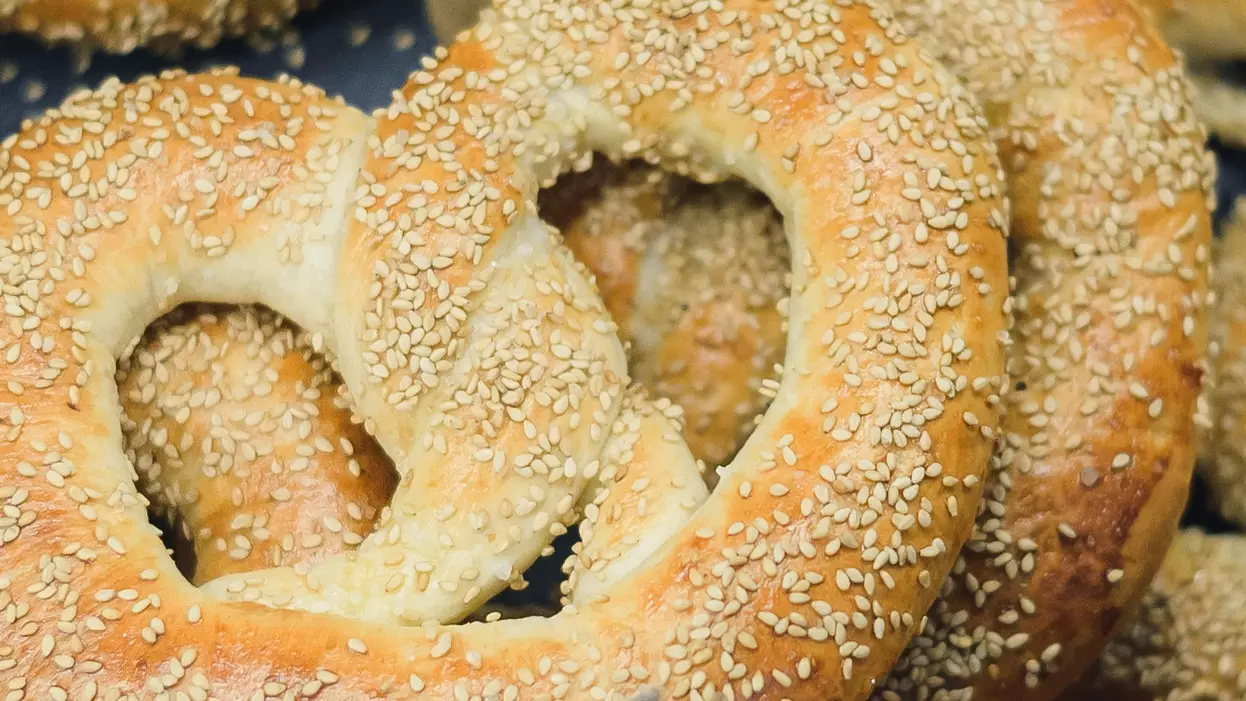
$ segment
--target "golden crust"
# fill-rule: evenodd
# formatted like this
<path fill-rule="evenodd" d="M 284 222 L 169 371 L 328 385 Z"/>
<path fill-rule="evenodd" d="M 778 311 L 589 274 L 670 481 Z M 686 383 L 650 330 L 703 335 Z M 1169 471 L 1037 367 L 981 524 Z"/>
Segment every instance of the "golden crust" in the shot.
<path fill-rule="evenodd" d="M 223 39 L 266 32 L 283 27 L 297 12 L 314 7 L 314 0 L 116 0 L 109 2 L 96 2 L 92 0 L 42 0 L 35 2 L 20 0 L 0 0 L 0 32 L 18 32 L 31 35 L 50 44 L 70 43 L 117 53 L 128 53 L 141 46 L 169 50 L 186 46 L 209 48 Z"/>
<path fill-rule="evenodd" d="M 751 432 L 777 386 L 776 369 L 783 361 L 783 319 L 790 267 L 780 217 L 757 193 L 737 184 L 720 184 L 708 188 L 677 180 L 650 167 L 600 165 L 545 194 L 540 205 L 548 220 L 562 231 L 566 244 L 595 276 L 607 307 L 620 327 L 620 338 L 628 344 L 629 365 L 634 381 L 680 406 L 684 410 L 685 436 L 694 456 L 714 468 L 727 463 Z M 598 193 L 590 199 L 582 196 L 593 189 Z"/>
<path fill-rule="evenodd" d="M 20 513 L 0 549 L 1 589 L 24 619 L 6 639 L 0 662 L 32 698 L 112 692 L 153 698 L 167 690 L 229 698 L 302 693 L 320 698 L 522 696 L 611 697 L 730 693 L 759 698 L 862 699 L 912 635 L 968 531 L 998 417 L 1006 288 L 1002 173 L 969 95 L 882 15 L 866 5 L 790 14 L 769 1 L 739 0 L 727 8 L 616 3 L 608 7 L 511 0 L 488 22 L 420 72 L 372 122 L 304 87 L 250 82 L 228 74 L 163 77 L 86 93 L 5 141 L 0 152 L 0 213 L 8 322 L 0 330 L 9 381 L 0 395 L 18 427 L 1 462 L 6 504 Z M 787 370 L 765 419 L 690 522 L 641 566 L 590 603 L 536 626 L 520 621 L 448 628 L 434 624 L 500 587 L 547 543 L 605 441 L 625 384 L 623 352 L 584 273 L 531 216 L 536 187 L 579 159 L 590 144 L 614 156 L 647 156 L 688 171 L 732 170 L 763 188 L 786 215 L 794 269 Z M 296 586 L 295 607 L 355 613 L 373 621 L 420 615 L 426 625 L 410 628 L 217 600 L 181 579 L 148 526 L 121 452 L 111 358 L 165 305 L 187 299 L 264 302 L 325 339 L 356 402 L 401 476 L 387 523 L 345 560 L 332 556 L 302 572 L 254 572 L 237 599 L 277 582 Z M 851 105 L 875 105 L 897 129 L 894 141 Z M 854 49 L 851 70 L 796 59 Z M 901 195 L 920 174 L 934 181 L 916 202 Z M 895 299 L 895 312 L 854 313 L 878 298 Z M 540 483 L 544 492 L 521 513 L 519 498 Z M 890 232 L 884 245 L 857 238 L 880 227 Z M 435 503 L 465 514 L 457 529 L 440 508 Z"/>
<path fill-rule="evenodd" d="M 326 361 L 313 350 L 311 339 L 269 311 L 247 306 L 218 315 L 207 310 L 182 312 L 153 326 L 142 343 L 119 363 L 118 378 L 126 452 L 139 474 L 141 490 L 194 548 L 195 566 L 192 582 L 199 584 L 222 575 L 298 563 L 312 563 L 361 543 L 394 491 L 393 467 L 353 418 L 338 396 L 338 383 Z"/>
<path fill-rule="evenodd" d="M 1246 608 L 1241 605 L 1242 582 L 1246 579 L 1246 540 L 1237 535 L 1208 535 L 1198 531 L 1184 531 L 1177 537 L 1140 608 L 1106 650 L 1089 676 L 1066 694 L 1065 701 L 1090 701 L 1097 698 L 1130 701 L 1237 701 L 1246 691 L 1246 650 L 1241 632 L 1246 628 Z"/>
<path fill-rule="evenodd" d="M 906 4 L 902 17 L 984 102 L 1009 171 L 1016 250 L 1015 330 L 1008 371 L 1015 387 L 1005 398 L 1004 440 L 996 455 L 977 527 L 921 634 L 878 694 L 882 699 L 1051 699 L 1078 677 L 1144 592 L 1176 527 L 1194 462 L 1191 428 L 1200 387 L 1214 167 L 1189 106 L 1179 64 L 1132 2 L 1026 2 L 972 0 L 958 3 Z"/>

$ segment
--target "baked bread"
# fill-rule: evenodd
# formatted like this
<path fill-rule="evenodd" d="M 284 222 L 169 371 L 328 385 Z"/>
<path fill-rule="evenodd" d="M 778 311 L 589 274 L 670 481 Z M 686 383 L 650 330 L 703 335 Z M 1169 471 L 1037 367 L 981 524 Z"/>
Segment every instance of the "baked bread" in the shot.
<path fill-rule="evenodd" d="M 542 194 L 540 204 L 543 217 L 562 232 L 565 243 L 593 274 L 622 339 L 628 346 L 629 364 L 634 381 L 683 408 L 684 436 L 694 456 L 712 469 L 726 464 L 752 432 L 774 393 L 784 358 L 784 319 L 790 267 L 780 216 L 763 196 L 735 181 L 705 187 L 645 165 L 628 164 L 622 167 L 599 159 L 589 172 L 564 179 Z"/>
<path fill-rule="evenodd" d="M 117 371 L 126 454 L 138 473 L 140 490 L 151 500 L 155 512 L 174 525 L 194 556 L 193 583 L 199 584 L 224 575 L 301 563 L 310 564 L 358 545 L 369 534 L 395 488 L 393 466 L 352 417 L 337 380 L 310 337 L 267 310 L 245 306 L 222 313 L 215 310 L 182 310 L 152 326 L 140 345 L 122 358 Z"/>
<path fill-rule="evenodd" d="M 1006 399 L 1005 438 L 996 454 L 977 528 L 928 624 L 877 694 L 880 699 L 1053 698 L 1080 675 L 1143 594 L 1176 527 L 1195 458 L 1194 424 L 1204 365 L 1204 323 L 1214 170 L 1177 61 L 1160 40 L 1152 20 L 1128 2 L 1011 2 L 1007 0 L 972 0 L 965 2 L 913 2 L 894 7 L 906 26 L 952 67 L 985 104 L 1011 177 L 1017 307 L 1010 371 L 1015 389 Z"/>
<path fill-rule="evenodd" d="M 1174 543 L 1139 610 L 1104 653 L 1090 676 L 1065 696 L 1065 701 L 1091 701 L 1098 698 L 1125 701 L 1237 701 L 1246 693 L 1246 649 L 1241 631 L 1246 630 L 1246 607 L 1238 605 L 1246 572 L 1246 541 L 1238 534 L 1209 535 L 1192 529 L 1181 533 Z"/>
<path fill-rule="evenodd" d="M 31 697 L 179 693 L 229 698 L 302 693 L 320 698 L 496 696 L 623 697 L 673 695 L 862 699 L 908 641 L 969 531 L 975 504 L 998 420 L 1006 282 L 1002 170 L 972 97 L 881 14 L 861 5 L 790 17 L 770 1 L 679 7 L 644 2 L 591 5 L 513 0 L 425 67 L 371 120 L 307 87 L 245 80 L 226 72 L 194 77 L 176 73 L 82 93 L 6 140 L 0 153 L 0 207 L 11 302 L 4 331 L 14 460 L 2 464 L 7 504 L 19 512 L 0 553 L 6 591 L 27 629 L 0 658 Z M 784 213 L 794 269 L 786 370 L 765 418 L 705 501 L 634 570 L 552 619 L 445 627 L 511 581 L 565 525 L 629 403 L 623 349 L 585 272 L 533 214 L 536 189 L 585 157 L 590 146 L 616 158 L 642 156 L 705 179 L 736 173 L 762 188 Z M 358 548 L 302 568 L 283 567 L 218 578 L 197 589 L 181 578 L 148 524 L 122 452 L 111 360 L 163 309 L 190 300 L 265 303 L 325 341 L 367 427 L 394 462 L 400 479 L 388 515 Z M 787 47 L 854 52 L 863 83 L 825 84 L 835 75 L 788 53 Z M 920 304 L 863 316 L 846 312 L 898 292 Z M 890 225 L 887 245 L 863 247 L 852 238 L 879 217 Z M 903 143 L 848 107 L 855 103 L 891 115 Z M 718 88 L 765 64 L 770 69 L 724 98 Z M 836 582 L 850 571 L 871 575 L 842 589 Z M 879 479 L 904 482 L 890 494 Z"/>
<path fill-rule="evenodd" d="M 0 33 L 13 32 L 25 34 L 50 44 L 67 44 L 114 53 L 129 53 L 140 46 L 165 51 L 179 50 L 186 47 L 209 48 L 226 38 L 270 32 L 285 26 L 294 15 L 315 5 L 314 0 L 113 0 L 106 2 L 95 0 L 0 0 Z"/>

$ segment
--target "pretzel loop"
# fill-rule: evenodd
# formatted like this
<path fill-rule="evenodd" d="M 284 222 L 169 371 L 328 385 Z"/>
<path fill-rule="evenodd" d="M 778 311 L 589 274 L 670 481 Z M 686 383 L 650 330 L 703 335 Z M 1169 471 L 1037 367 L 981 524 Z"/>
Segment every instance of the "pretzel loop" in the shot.
<path fill-rule="evenodd" d="M 968 533 L 996 426 L 1006 288 L 1001 172 L 982 117 L 961 87 L 869 4 L 792 11 L 787 2 L 579 4 L 514 0 L 424 69 L 372 121 L 304 86 L 246 81 L 226 72 L 194 77 L 174 73 L 80 94 L 6 142 L 0 154 L 0 212 L 8 324 L 0 332 L 10 380 L 0 396 L 15 428 L 1 462 L 8 505 L 21 512 L 0 550 L 0 590 L 23 610 L 30 627 L 11 647 L 27 693 L 92 695 L 102 688 L 151 697 L 170 690 L 228 698 L 289 694 L 320 697 L 623 697 L 645 694 L 778 698 L 863 698 L 910 638 Z M 690 521 L 650 548 L 648 556 L 552 620 L 444 627 L 506 584 L 560 529 L 592 476 L 626 398 L 623 351 L 591 285 L 535 213 L 535 190 L 591 150 L 650 160 L 707 178 L 736 173 L 767 194 L 783 215 L 794 265 L 785 376 L 764 419 Z M 197 590 L 181 578 L 148 523 L 120 446 L 113 358 L 164 308 L 189 300 L 266 303 L 320 337 L 401 478 L 391 509 L 358 549 L 303 566 L 224 576 Z"/>

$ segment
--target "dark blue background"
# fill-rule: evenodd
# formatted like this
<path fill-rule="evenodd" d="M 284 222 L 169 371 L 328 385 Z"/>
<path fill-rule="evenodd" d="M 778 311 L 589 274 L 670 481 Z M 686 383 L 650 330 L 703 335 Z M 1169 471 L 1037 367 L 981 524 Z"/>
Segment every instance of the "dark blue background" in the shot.
<path fill-rule="evenodd" d="M 230 41 L 208 52 L 194 51 L 179 57 L 158 56 L 142 52 L 123 57 L 100 55 L 92 57 L 84 73 L 71 48 L 47 49 L 33 41 L 13 36 L 0 36 L 0 139 L 16 130 L 23 118 L 58 103 L 72 88 L 95 85 L 112 75 L 127 80 L 174 65 L 193 71 L 217 65 L 236 65 L 246 75 L 271 78 L 284 72 L 319 86 L 366 110 L 387 105 L 393 92 L 418 65 L 419 58 L 432 50 L 434 43 L 421 0 L 327 0 L 321 9 L 301 15 L 288 32 L 260 50 L 245 41 Z M 1230 150 L 1213 143 L 1221 158 L 1220 203 L 1221 215 L 1236 194 L 1246 194 L 1246 153 Z M 1218 531 L 1222 527 L 1201 507 L 1200 485 L 1195 485 L 1196 494 L 1186 520 Z M 1225 69 L 1232 79 L 1246 83 L 1246 66 Z M 415 41 L 405 48 L 395 43 L 400 37 L 413 37 Z M 357 38 L 366 30 L 368 38 L 360 44 Z M 539 581 L 543 577 L 530 572 L 530 578 Z M 290 61 L 301 56 L 301 64 Z"/>

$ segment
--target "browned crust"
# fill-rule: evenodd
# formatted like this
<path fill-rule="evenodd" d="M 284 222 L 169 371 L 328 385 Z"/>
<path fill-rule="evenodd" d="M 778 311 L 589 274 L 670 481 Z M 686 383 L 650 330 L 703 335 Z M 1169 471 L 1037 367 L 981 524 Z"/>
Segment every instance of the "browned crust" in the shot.
<path fill-rule="evenodd" d="M 909 20 L 985 102 L 1009 172 L 1016 246 L 1016 333 L 1009 366 L 1016 390 L 1006 397 L 1005 436 L 979 524 L 923 635 L 914 644 L 881 697 L 969 699 L 1051 699 L 1078 677 L 1143 594 L 1177 525 L 1194 460 L 1192 427 L 1201 381 L 1214 166 L 1202 144 L 1204 133 L 1192 113 L 1180 67 L 1149 21 L 1132 3 L 1097 0 L 1031 3 L 972 1 L 943 4 L 939 14 L 920 4 L 908 5 Z"/>
<path fill-rule="evenodd" d="M 712 695 L 723 687 L 760 699 L 862 699 L 912 634 L 965 537 L 998 420 L 1006 286 L 1002 173 L 971 97 L 874 9 L 857 5 L 796 19 L 759 0 L 666 15 L 642 1 L 623 8 L 513 0 L 502 5 L 508 22 L 486 26 L 417 75 L 372 125 L 312 90 L 243 80 L 226 73 L 191 78 L 176 74 L 84 95 L 5 142 L 0 155 L 0 217 L 18 321 L 0 327 L 0 346 L 17 349 L 0 400 L 21 410 L 20 430 L 0 456 L 0 472 L 27 518 L 0 549 L 3 589 L 24 614 L 18 635 L 6 632 L 3 662 L 34 697 L 100 688 L 149 696 L 199 685 L 225 699 L 291 691 L 328 698 L 490 695 Z M 599 407 L 574 436 L 596 439 L 623 362 L 599 324 L 605 312 L 558 247 L 541 268 L 524 267 L 547 241 L 523 219 L 541 175 L 520 166 L 574 161 L 557 147 L 579 122 L 549 102 L 549 88 L 579 80 L 629 126 L 632 140 L 607 139 L 606 150 L 660 158 L 695 145 L 676 136 L 677 121 L 695 118 L 713 140 L 678 161 L 701 170 L 729 154 L 791 214 L 794 277 L 788 374 L 772 409 L 711 498 L 678 535 L 602 600 L 548 622 L 409 629 L 217 601 L 180 579 L 145 521 L 120 453 L 110 355 L 155 313 L 161 296 L 260 297 L 316 333 L 331 334 L 344 378 L 387 449 L 428 494 L 488 500 L 489 493 L 457 489 L 462 480 L 505 481 L 466 469 L 473 446 L 450 440 L 438 454 L 439 427 L 412 425 L 404 382 L 440 392 L 399 341 L 387 346 L 381 323 L 413 309 L 433 315 L 429 327 L 451 331 L 490 289 L 473 289 L 491 262 L 515 265 L 511 283 L 543 301 L 527 308 L 571 343 L 600 332 L 600 365 L 585 364 L 597 383 L 580 406 Z M 56 157 L 76 158 L 78 124 L 84 134 L 106 133 L 84 173 L 105 178 L 106 158 L 127 160 L 108 189 L 57 190 Z M 820 87 L 778 40 L 786 35 L 813 51 L 858 47 L 856 78 Z M 904 110 L 907 140 L 900 142 L 843 104 Z M 309 236 L 305 259 L 280 259 L 274 225 L 292 220 Z M 737 92 L 753 109 L 733 113 L 713 88 L 731 85 L 763 56 L 775 62 Z M 953 189 L 927 188 L 928 208 L 899 194 L 919 172 L 947 176 Z M 73 470 L 51 479 L 21 466 L 56 445 Z M 878 294 L 899 294 L 903 313 L 839 316 Z M 176 217 L 182 192 L 201 215 L 186 229 L 145 230 L 139 226 Z M 878 224 L 895 232 L 894 248 L 851 244 L 860 229 Z M 407 278 L 388 272 L 419 255 L 439 272 Z M 337 289 L 325 289 L 323 248 L 337 246 Z M 122 586 L 160 602 L 137 609 L 114 602 Z M 548 139 L 518 142 L 529 117 L 550 131 Z M 575 416 L 533 407 L 524 408 L 549 427 Z M 842 591 L 835 583 L 848 567 L 872 576 Z M 246 208 L 247 188 L 266 184 L 261 209 Z M 350 184 L 359 177 L 346 211 L 329 206 Z M 682 71 L 689 60 L 686 95 L 662 71 Z M 481 570 L 482 590 L 505 582 L 505 573 Z M 820 21 L 826 32 L 798 32 L 794 21 Z M 362 169 L 347 156 L 366 137 Z M 897 347 L 896 358 L 874 350 L 886 338 Z M 67 594 L 40 597 L 60 577 Z M 534 80 L 502 79 L 527 65 Z M 701 21 L 739 39 L 722 43 Z M 146 140 L 168 133 L 168 142 L 153 151 Z M 952 495 L 967 507 L 961 513 L 944 507 Z M 878 480 L 907 480 L 892 494 Z M 453 148 L 430 150 L 425 133 Z M 143 183 L 141 204 L 130 204 L 135 183 Z M 40 136 L 67 127 L 65 142 Z M 687 53 L 676 37 L 703 42 Z M 74 495 L 106 521 L 94 523 Z M 242 150 L 253 130 L 268 134 Z M 439 297 L 443 285 L 466 296 Z"/>
<path fill-rule="evenodd" d="M 1191 530 L 1179 534 L 1138 611 L 1109 646 L 1091 673 L 1062 697 L 1066 701 L 1091 701 L 1098 698 L 1125 701 L 1235 701 L 1242 697 L 1246 655 L 1242 633 L 1246 625 L 1246 608 L 1241 605 L 1243 578 L 1246 574 L 1246 540 L 1236 534 L 1210 535 Z"/>

